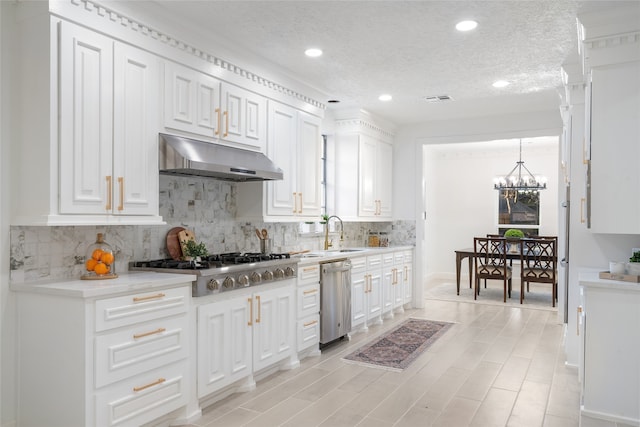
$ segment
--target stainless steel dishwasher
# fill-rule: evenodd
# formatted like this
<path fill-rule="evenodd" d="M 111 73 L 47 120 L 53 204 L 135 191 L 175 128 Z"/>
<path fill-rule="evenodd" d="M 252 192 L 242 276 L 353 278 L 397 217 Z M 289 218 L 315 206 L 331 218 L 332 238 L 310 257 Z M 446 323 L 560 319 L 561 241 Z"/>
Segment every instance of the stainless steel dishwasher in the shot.
<path fill-rule="evenodd" d="M 340 259 L 321 263 L 321 272 L 320 291 L 321 295 L 320 310 L 320 345 L 322 346 L 331 342 L 348 334 L 351 328 L 351 261 L 347 259 Z"/>

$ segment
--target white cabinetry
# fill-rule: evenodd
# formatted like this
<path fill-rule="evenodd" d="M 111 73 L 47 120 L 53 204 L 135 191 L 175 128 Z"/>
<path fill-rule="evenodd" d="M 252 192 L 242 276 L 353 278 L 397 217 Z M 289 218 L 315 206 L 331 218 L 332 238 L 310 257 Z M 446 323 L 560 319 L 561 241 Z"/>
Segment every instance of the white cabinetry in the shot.
<path fill-rule="evenodd" d="M 640 60 L 629 62 L 592 68 L 591 73 L 591 144 L 590 148 L 591 162 L 591 184 L 590 207 L 591 231 L 600 233 L 640 234 L 640 198 L 628 196 L 637 192 L 640 181 L 640 124 Z"/>
<path fill-rule="evenodd" d="M 29 143 L 19 144 L 13 154 L 16 160 L 15 200 L 13 222 L 19 224 L 58 225 L 119 224 L 157 224 L 163 222 L 158 213 L 158 181 L 157 150 L 159 73 L 161 63 L 158 57 L 85 28 L 52 18 L 50 53 L 49 102 L 49 123 L 22 124 L 21 137 Z M 25 91 L 19 90 L 25 94 L 24 104 L 38 103 L 41 107 L 32 106 L 33 120 L 43 119 L 37 113 L 49 100 L 44 92 L 34 99 Z M 22 177 L 24 165 L 35 156 L 40 159 L 29 170 L 29 177 Z M 28 71 L 21 69 L 17 85 L 34 85 L 27 80 Z M 28 20 L 23 24 L 33 32 L 33 44 L 40 34 Z M 21 62 L 26 67 L 35 66 Z"/>
<path fill-rule="evenodd" d="M 403 280 L 404 304 L 411 304 L 413 301 L 413 250 L 406 250 L 402 252 L 404 256 L 403 275 Z"/>
<path fill-rule="evenodd" d="M 405 279 L 406 268 L 405 270 L 405 259 L 404 252 L 393 252 L 394 260 L 392 288 L 393 288 L 393 308 L 398 311 L 402 312 L 405 301 L 405 286 L 407 282 Z"/>
<path fill-rule="evenodd" d="M 359 153 L 359 192 L 358 215 L 361 217 L 368 217 L 391 218 L 391 194 L 392 182 L 391 178 L 392 162 L 392 145 L 387 143 L 365 135 L 360 136 Z"/>
<path fill-rule="evenodd" d="M 60 51 L 60 214 L 146 215 L 152 217 L 158 213 L 157 128 L 158 122 L 157 105 L 159 62 L 158 58 L 141 50 L 112 40 L 104 36 L 64 22 L 61 28 Z"/>
<path fill-rule="evenodd" d="M 92 301 L 81 298 L 38 293 L 20 293 L 18 297 L 20 346 L 18 350 L 20 360 L 18 425 L 33 425 L 135 426 L 147 423 L 187 405 L 191 381 L 188 364 L 190 345 L 189 309 L 191 300 L 190 281 L 176 287 L 129 294 Z"/>
<path fill-rule="evenodd" d="M 252 292 L 233 291 L 230 295 L 214 302 L 204 303 L 198 307 L 198 397 L 202 398 L 244 378 L 253 384 L 253 374 L 294 354 L 295 343 L 294 282 L 286 281 L 274 286 L 264 285 Z"/>
<path fill-rule="evenodd" d="M 268 122 L 267 155 L 284 173 L 284 179 L 278 181 L 245 183 L 238 190 L 238 212 L 244 217 L 269 221 L 298 221 L 306 219 L 319 220 L 321 215 L 322 151 L 321 119 L 317 117 L 277 102 L 269 100 L 268 105 Z"/>
<path fill-rule="evenodd" d="M 202 397 L 233 383 L 252 374 L 252 332 L 250 323 L 252 299 L 250 295 L 243 297 L 232 298 L 198 307 L 198 355 L 197 359 L 198 367 L 198 397 Z"/>
<path fill-rule="evenodd" d="M 231 84 L 219 80 L 209 75 L 170 61 L 165 62 L 165 77 L 164 124 L 166 128 L 205 137 L 212 141 L 265 153 L 267 124 L 266 117 L 266 99 L 259 95 Z"/>
<path fill-rule="evenodd" d="M 393 317 L 392 311 L 394 306 L 395 277 L 394 254 L 393 252 L 387 252 L 382 255 L 383 277 L 382 314 L 388 316 Z"/>
<path fill-rule="evenodd" d="M 366 328 L 366 317 L 367 313 L 366 304 L 366 299 L 368 292 L 368 277 L 366 271 L 366 257 L 359 257 L 357 258 L 352 258 L 351 281 L 351 321 L 352 331 L 361 328 Z"/>
<path fill-rule="evenodd" d="M 320 329 L 319 315 L 320 307 L 320 267 L 318 263 L 306 265 L 301 265 L 298 269 L 297 306 L 297 351 L 301 352 L 306 350 L 310 350 L 311 354 L 320 354 L 318 349 Z"/>
<path fill-rule="evenodd" d="M 393 135 L 376 124 L 370 116 L 353 119 L 336 119 L 336 181 L 340 186 L 340 190 L 336 195 L 336 214 L 344 220 L 355 221 L 361 220 L 372 221 L 387 221 L 391 219 L 392 213 L 392 193 Z M 357 164 L 353 164 L 357 158 Z"/>
<path fill-rule="evenodd" d="M 582 402 L 581 413 L 587 416 L 632 425 L 640 425 L 640 289 L 637 284 L 599 279 L 596 273 L 583 274 L 579 277 L 584 296 L 583 355 L 581 355 L 582 367 Z"/>

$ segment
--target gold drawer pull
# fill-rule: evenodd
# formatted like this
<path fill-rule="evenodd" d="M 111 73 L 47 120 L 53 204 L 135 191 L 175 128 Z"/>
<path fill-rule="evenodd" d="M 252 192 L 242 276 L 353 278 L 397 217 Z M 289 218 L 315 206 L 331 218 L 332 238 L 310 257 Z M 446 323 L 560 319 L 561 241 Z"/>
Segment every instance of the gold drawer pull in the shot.
<path fill-rule="evenodd" d="M 105 207 L 105 210 L 110 211 L 112 208 L 112 177 L 110 176 L 106 176 L 107 186 L 107 203 Z"/>
<path fill-rule="evenodd" d="M 305 327 L 311 326 L 316 324 L 319 322 L 316 320 L 312 321 L 311 321 L 303 324 L 304 328 Z"/>
<path fill-rule="evenodd" d="M 229 115 L 228 111 L 225 111 L 223 114 L 225 118 L 225 123 L 226 127 L 223 137 L 227 137 L 229 133 Z"/>
<path fill-rule="evenodd" d="M 158 293 L 158 294 L 142 297 L 135 297 L 133 298 L 133 302 L 136 303 L 150 300 L 154 299 L 158 299 L 162 298 L 166 296 L 164 293 Z"/>
<path fill-rule="evenodd" d="M 320 267 L 316 266 L 313 266 L 309 267 L 303 268 L 303 272 L 313 271 L 318 269 Z"/>
<path fill-rule="evenodd" d="M 220 130 L 221 124 L 221 110 L 220 108 L 216 108 L 215 111 L 217 114 L 217 124 L 216 129 L 214 133 L 214 135 L 219 135 L 220 133 L 219 128 Z"/>
<path fill-rule="evenodd" d="M 578 306 L 577 309 L 577 323 L 576 321 L 577 329 L 577 334 L 579 337 L 580 333 L 580 317 L 583 310 L 582 306 Z"/>
<path fill-rule="evenodd" d="M 166 381 L 164 378 L 159 378 L 159 379 L 153 382 L 143 386 L 135 387 L 133 389 L 134 392 L 138 392 L 156 385 L 161 384 Z"/>
<path fill-rule="evenodd" d="M 148 336 L 158 334 L 166 331 L 166 329 L 164 328 L 159 328 L 153 331 L 137 334 L 133 335 L 133 338 L 136 339 L 142 338 Z"/>
<path fill-rule="evenodd" d="M 256 298 L 258 306 L 258 314 L 256 319 L 256 323 L 260 323 L 261 319 L 261 301 L 260 296 L 256 296 Z"/>
<path fill-rule="evenodd" d="M 124 178 L 122 177 L 118 177 L 119 191 L 119 205 L 117 208 L 118 211 L 122 211 L 124 208 Z"/>
<path fill-rule="evenodd" d="M 314 289 L 312 290 L 308 290 L 303 292 L 304 295 L 316 293 L 318 290 L 319 289 Z"/>

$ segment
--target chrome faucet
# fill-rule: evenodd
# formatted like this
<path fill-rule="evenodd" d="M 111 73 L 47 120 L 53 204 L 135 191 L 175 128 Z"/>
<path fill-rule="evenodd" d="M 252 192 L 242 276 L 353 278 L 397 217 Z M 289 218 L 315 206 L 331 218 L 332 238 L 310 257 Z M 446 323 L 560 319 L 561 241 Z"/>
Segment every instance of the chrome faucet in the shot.
<path fill-rule="evenodd" d="M 325 223 L 325 231 L 324 250 L 328 250 L 329 248 L 333 246 L 332 241 L 329 241 L 329 222 L 331 218 L 336 218 L 339 222 L 340 220 L 340 240 L 342 243 L 343 239 L 343 233 L 344 233 L 342 220 L 337 216 L 333 215 L 328 217 Z"/>

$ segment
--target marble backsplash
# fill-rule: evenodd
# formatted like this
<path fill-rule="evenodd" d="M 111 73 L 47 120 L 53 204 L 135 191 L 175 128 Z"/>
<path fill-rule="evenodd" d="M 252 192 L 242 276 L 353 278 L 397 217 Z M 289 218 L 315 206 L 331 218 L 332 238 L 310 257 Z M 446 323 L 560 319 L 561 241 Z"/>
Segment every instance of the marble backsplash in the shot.
<path fill-rule="evenodd" d="M 255 228 L 266 228 L 272 239 L 272 252 L 285 252 L 322 249 L 324 238 L 320 224 L 316 224 L 318 232 L 310 232 L 308 223 L 257 223 L 236 221 L 236 191 L 239 184 L 202 178 L 188 178 L 161 175 L 159 210 L 167 225 L 139 226 L 12 226 L 10 231 L 11 237 L 10 265 L 12 282 L 18 283 L 50 279 L 68 279 L 80 277 L 84 271 L 84 258 L 87 247 L 95 241 L 97 233 L 103 233 L 105 241 L 116 251 L 116 272 L 126 272 L 130 261 L 167 258 L 166 235 L 171 228 L 179 226 L 194 230 L 197 242 L 205 242 L 209 253 L 242 252 L 259 252 L 259 242 L 254 232 Z M 345 222 L 343 247 L 357 247 L 366 246 L 369 231 L 387 232 L 391 245 L 415 245 L 415 221 L 395 221 L 391 222 Z M 330 236 L 337 245 L 340 234 L 334 231 Z M 335 230 L 338 224 L 332 220 L 330 229 Z"/>

